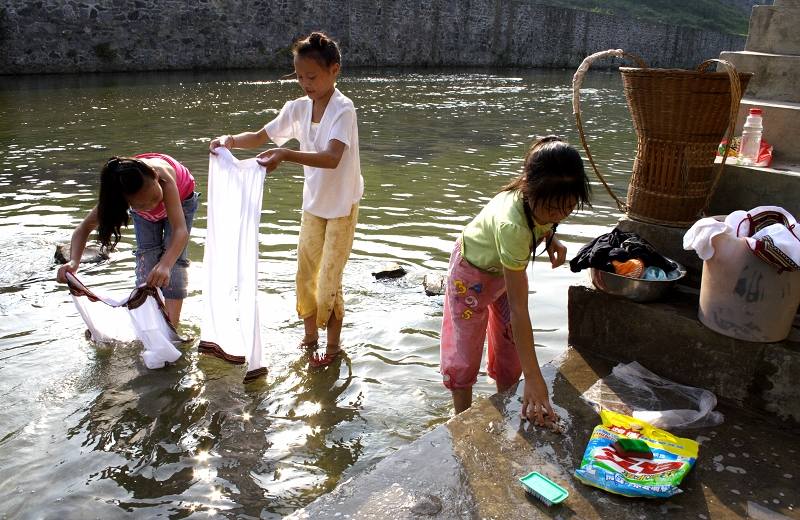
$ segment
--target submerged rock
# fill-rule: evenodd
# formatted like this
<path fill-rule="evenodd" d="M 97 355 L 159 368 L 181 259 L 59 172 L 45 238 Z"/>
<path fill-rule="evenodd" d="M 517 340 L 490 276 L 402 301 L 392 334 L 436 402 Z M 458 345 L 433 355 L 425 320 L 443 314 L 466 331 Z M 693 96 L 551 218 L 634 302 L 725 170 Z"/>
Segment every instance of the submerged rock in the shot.
<path fill-rule="evenodd" d="M 425 294 L 429 296 L 444 295 L 446 284 L 446 273 L 429 273 L 423 276 L 423 283 Z"/>
<path fill-rule="evenodd" d="M 425 494 L 417 500 L 415 504 L 410 509 L 412 513 L 419 515 L 433 516 L 442 511 L 443 507 L 441 499 L 434 495 L 429 494 Z"/>
<path fill-rule="evenodd" d="M 109 255 L 101 250 L 100 247 L 92 245 L 87 245 L 82 253 L 81 263 L 98 263 L 108 259 Z M 68 262 L 71 256 L 70 244 L 57 244 L 54 256 L 55 263 L 64 264 Z"/>
<path fill-rule="evenodd" d="M 400 265 L 396 263 L 385 264 L 379 271 L 371 273 L 376 279 L 399 278 L 405 275 L 407 271 Z"/>

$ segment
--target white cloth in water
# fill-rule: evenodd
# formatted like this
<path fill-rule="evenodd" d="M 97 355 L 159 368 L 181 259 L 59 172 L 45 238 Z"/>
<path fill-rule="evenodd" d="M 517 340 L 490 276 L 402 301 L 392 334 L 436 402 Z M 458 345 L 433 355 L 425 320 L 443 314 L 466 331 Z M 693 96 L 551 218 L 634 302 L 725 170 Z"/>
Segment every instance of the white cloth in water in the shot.
<path fill-rule="evenodd" d="M 104 343 L 111 342 L 131 342 L 137 339 L 141 341 L 144 347 L 141 355 L 146 366 L 151 369 L 160 368 L 178 359 L 182 353 L 174 346 L 184 341 L 177 333 L 169 321 L 164 306 L 163 297 L 159 289 L 150 287 L 138 287 L 126 297 L 121 298 L 99 291 L 91 290 L 70 272 L 66 276 L 69 289 L 76 307 L 87 325 L 93 341 Z"/>
<path fill-rule="evenodd" d="M 209 155 L 207 231 L 204 255 L 205 280 L 203 293 L 204 307 L 199 350 L 237 364 L 248 363 L 248 372 L 245 381 L 266 373 L 262 363 L 261 337 L 257 302 L 259 226 L 266 170 L 255 159 L 237 160 L 228 149 L 221 147 L 215 150 L 217 155 Z"/>
<path fill-rule="evenodd" d="M 748 211 L 738 210 L 731 213 L 721 222 L 712 217 L 700 219 L 684 234 L 683 247 L 687 250 L 695 250 L 700 258 L 705 261 L 714 256 L 712 239 L 719 234 L 726 233 L 746 240 L 751 250 L 765 261 L 771 263 L 781 270 L 798 270 L 800 266 L 800 237 L 796 219 L 783 208 L 774 206 L 759 206 Z"/>

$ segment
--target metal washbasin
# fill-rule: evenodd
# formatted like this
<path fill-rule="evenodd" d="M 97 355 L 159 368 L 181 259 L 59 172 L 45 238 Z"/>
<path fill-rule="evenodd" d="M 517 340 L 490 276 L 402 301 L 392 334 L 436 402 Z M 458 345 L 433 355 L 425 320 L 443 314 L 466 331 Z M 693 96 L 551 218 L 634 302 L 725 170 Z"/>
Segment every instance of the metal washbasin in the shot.
<path fill-rule="evenodd" d="M 677 267 L 680 273 L 678 277 L 670 280 L 649 280 L 627 277 L 592 267 L 590 271 L 591 280 L 596 288 L 606 293 L 627 298 L 639 302 L 647 302 L 659 299 L 671 290 L 686 274 L 686 269 L 679 263 L 671 260 Z"/>

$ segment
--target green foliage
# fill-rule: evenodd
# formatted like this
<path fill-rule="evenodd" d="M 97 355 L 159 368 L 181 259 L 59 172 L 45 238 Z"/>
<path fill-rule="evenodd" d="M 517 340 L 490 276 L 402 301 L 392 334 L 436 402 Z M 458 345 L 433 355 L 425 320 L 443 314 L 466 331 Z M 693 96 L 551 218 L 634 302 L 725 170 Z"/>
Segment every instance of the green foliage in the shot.
<path fill-rule="evenodd" d="M 749 13 L 721 0 L 554 0 L 537 0 L 542 4 L 579 9 L 621 17 L 630 17 L 653 22 L 740 35 L 747 35 L 749 20 Z"/>

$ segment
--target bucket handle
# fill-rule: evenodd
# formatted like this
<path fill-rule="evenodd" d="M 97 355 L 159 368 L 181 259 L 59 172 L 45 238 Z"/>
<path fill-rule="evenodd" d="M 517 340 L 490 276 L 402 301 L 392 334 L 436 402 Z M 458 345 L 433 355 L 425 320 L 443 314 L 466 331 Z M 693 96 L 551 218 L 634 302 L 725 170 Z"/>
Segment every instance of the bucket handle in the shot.
<path fill-rule="evenodd" d="M 731 99 L 728 129 L 726 133 L 726 143 L 721 162 L 717 165 L 713 177 L 713 181 L 702 210 L 702 215 L 707 215 L 712 196 L 715 192 L 721 177 L 728 155 L 737 121 L 742 93 L 740 79 L 736 70 L 732 63 L 726 60 L 718 59 L 709 59 L 700 64 L 697 68 L 698 72 L 704 73 L 711 64 L 718 63 L 723 67 L 728 75 L 730 81 Z"/>
<path fill-rule="evenodd" d="M 573 77 L 572 83 L 573 87 L 573 100 L 572 98 L 573 111 L 582 144 L 588 159 L 593 168 L 595 173 L 602 183 L 607 191 L 615 201 L 619 210 L 627 214 L 627 206 L 611 189 L 604 177 L 599 171 L 590 151 L 586 140 L 581 118 L 580 101 L 580 89 L 585 75 L 591 65 L 594 61 L 608 57 L 628 58 L 633 61 L 641 68 L 648 68 L 643 59 L 633 54 L 628 53 L 620 49 L 612 49 L 592 54 L 586 57 L 578 68 Z"/>

